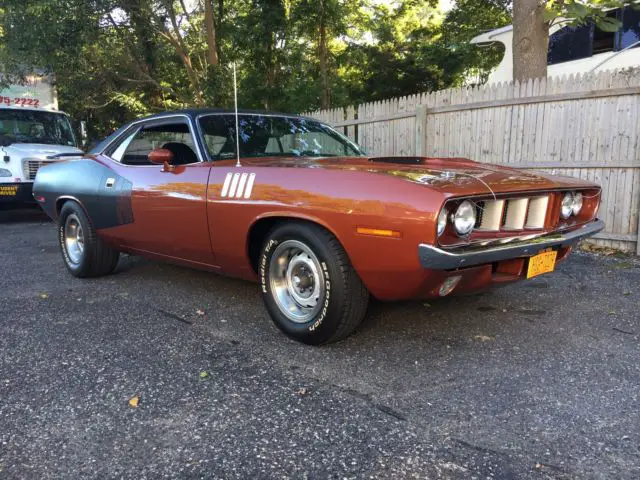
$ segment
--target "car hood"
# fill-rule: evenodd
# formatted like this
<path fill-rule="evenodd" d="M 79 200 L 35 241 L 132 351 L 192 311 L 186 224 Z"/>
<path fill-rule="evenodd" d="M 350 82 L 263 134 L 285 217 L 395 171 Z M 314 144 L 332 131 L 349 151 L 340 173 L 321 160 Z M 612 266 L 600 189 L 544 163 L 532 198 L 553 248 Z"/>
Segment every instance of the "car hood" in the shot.
<path fill-rule="evenodd" d="M 453 194 L 465 194 L 506 193 L 520 191 L 551 190 L 564 188 L 597 187 L 597 185 L 577 179 L 489 164 L 485 164 L 462 158 L 402 157 L 336 157 L 326 158 L 273 157 L 266 159 L 242 159 L 243 163 L 248 163 L 260 166 L 298 167 L 332 169 L 388 175 L 411 182 L 428 186 L 432 189 Z"/>
<path fill-rule="evenodd" d="M 60 145 L 22 143 L 14 143 L 4 148 L 5 152 L 12 157 L 14 155 L 23 158 L 34 158 L 45 159 L 51 157 L 70 158 L 83 155 L 82 151 L 75 147 Z"/>

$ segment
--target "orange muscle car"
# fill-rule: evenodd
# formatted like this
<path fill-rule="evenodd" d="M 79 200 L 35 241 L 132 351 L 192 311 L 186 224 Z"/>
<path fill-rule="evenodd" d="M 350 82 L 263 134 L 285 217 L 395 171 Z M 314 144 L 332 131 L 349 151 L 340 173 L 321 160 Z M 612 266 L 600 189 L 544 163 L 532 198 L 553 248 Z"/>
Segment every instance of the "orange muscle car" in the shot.
<path fill-rule="evenodd" d="M 358 326 L 366 312 L 369 294 L 383 300 L 420 299 L 470 292 L 552 271 L 557 263 L 565 259 L 576 242 L 601 230 L 605 224 L 596 218 L 600 197 L 600 187 L 581 180 L 534 173 L 457 158 L 369 157 L 357 145 L 327 125 L 301 116 L 242 111 L 236 120 L 234 113 L 220 110 L 190 110 L 156 115 L 125 125 L 83 158 L 43 167 L 37 173 L 33 197 L 57 224 L 63 260 L 70 273 L 80 278 L 113 273 L 121 251 L 179 263 L 258 282 L 271 318 L 283 332 L 307 344 L 321 344 L 345 338 Z"/>

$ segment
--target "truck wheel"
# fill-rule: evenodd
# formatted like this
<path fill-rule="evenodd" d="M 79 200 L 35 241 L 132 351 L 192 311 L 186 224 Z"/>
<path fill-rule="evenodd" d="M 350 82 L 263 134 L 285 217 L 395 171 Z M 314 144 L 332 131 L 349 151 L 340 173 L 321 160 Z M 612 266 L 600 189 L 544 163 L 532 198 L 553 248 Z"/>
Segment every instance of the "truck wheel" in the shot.
<path fill-rule="evenodd" d="M 70 273 L 79 278 L 105 275 L 113 272 L 118 262 L 119 252 L 106 245 L 102 239 L 97 236 L 88 218 L 79 204 L 73 201 L 68 201 L 62 207 L 59 218 L 58 237 L 64 262 Z"/>
<path fill-rule="evenodd" d="M 270 233 L 263 247 L 259 260 L 258 271 L 266 307 L 276 326 L 287 335 L 306 344 L 317 345 L 338 341 L 350 335 L 362 321 L 368 305 L 369 293 L 350 263 L 345 251 L 335 236 L 322 228 L 312 224 L 291 223 L 278 226 Z"/>

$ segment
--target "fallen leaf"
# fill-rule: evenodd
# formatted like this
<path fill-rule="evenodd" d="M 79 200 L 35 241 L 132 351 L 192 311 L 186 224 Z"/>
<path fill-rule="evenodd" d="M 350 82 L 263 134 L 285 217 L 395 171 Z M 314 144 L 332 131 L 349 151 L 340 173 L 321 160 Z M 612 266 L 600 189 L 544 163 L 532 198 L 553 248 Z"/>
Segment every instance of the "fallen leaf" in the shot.
<path fill-rule="evenodd" d="M 209 375 L 210 374 L 206 371 L 201 371 L 199 375 L 201 379 L 207 378 Z"/>
<path fill-rule="evenodd" d="M 629 262 L 619 262 L 615 264 L 614 263 L 614 268 L 623 269 L 629 269 L 634 267 L 633 263 Z"/>
<path fill-rule="evenodd" d="M 199 309 L 197 309 L 196 312 L 196 314 L 201 316 L 205 315 L 205 312 L 203 310 Z"/>
<path fill-rule="evenodd" d="M 50 296 L 46 293 L 40 293 L 40 298 L 45 299 L 46 299 Z"/>
<path fill-rule="evenodd" d="M 478 340 L 485 342 L 486 341 L 490 341 L 495 339 L 495 337 L 483 335 L 477 335 L 473 337 L 475 338 L 473 339 Z"/>
<path fill-rule="evenodd" d="M 611 256 L 619 253 L 619 251 L 612 248 L 608 247 L 601 246 L 594 243 L 588 242 L 582 242 L 580 246 L 581 250 L 593 253 L 595 253 L 607 256 Z"/>
<path fill-rule="evenodd" d="M 611 315 L 616 315 L 616 311 L 614 310 L 612 310 L 608 312 L 610 316 Z"/>
<path fill-rule="evenodd" d="M 133 408 L 137 408 L 140 400 L 138 395 L 136 395 L 129 400 L 129 406 Z"/>
<path fill-rule="evenodd" d="M 309 394 L 309 390 L 308 389 L 304 387 L 301 387 L 296 390 L 295 394 L 299 396 L 304 396 Z"/>

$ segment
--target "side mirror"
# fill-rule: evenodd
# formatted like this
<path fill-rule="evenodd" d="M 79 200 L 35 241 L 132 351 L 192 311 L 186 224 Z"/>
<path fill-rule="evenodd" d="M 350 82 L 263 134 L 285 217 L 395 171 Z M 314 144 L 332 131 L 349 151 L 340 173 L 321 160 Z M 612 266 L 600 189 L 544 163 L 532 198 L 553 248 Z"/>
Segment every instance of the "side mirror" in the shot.
<path fill-rule="evenodd" d="M 169 171 L 174 169 L 172 164 L 174 160 L 173 152 L 167 149 L 161 148 L 157 148 L 150 151 L 148 155 L 148 159 L 151 163 L 155 164 L 164 165 L 165 169 Z"/>
<path fill-rule="evenodd" d="M 87 126 L 86 121 L 81 121 L 80 124 L 80 131 L 82 146 L 86 147 L 88 143 L 88 139 Z"/>

